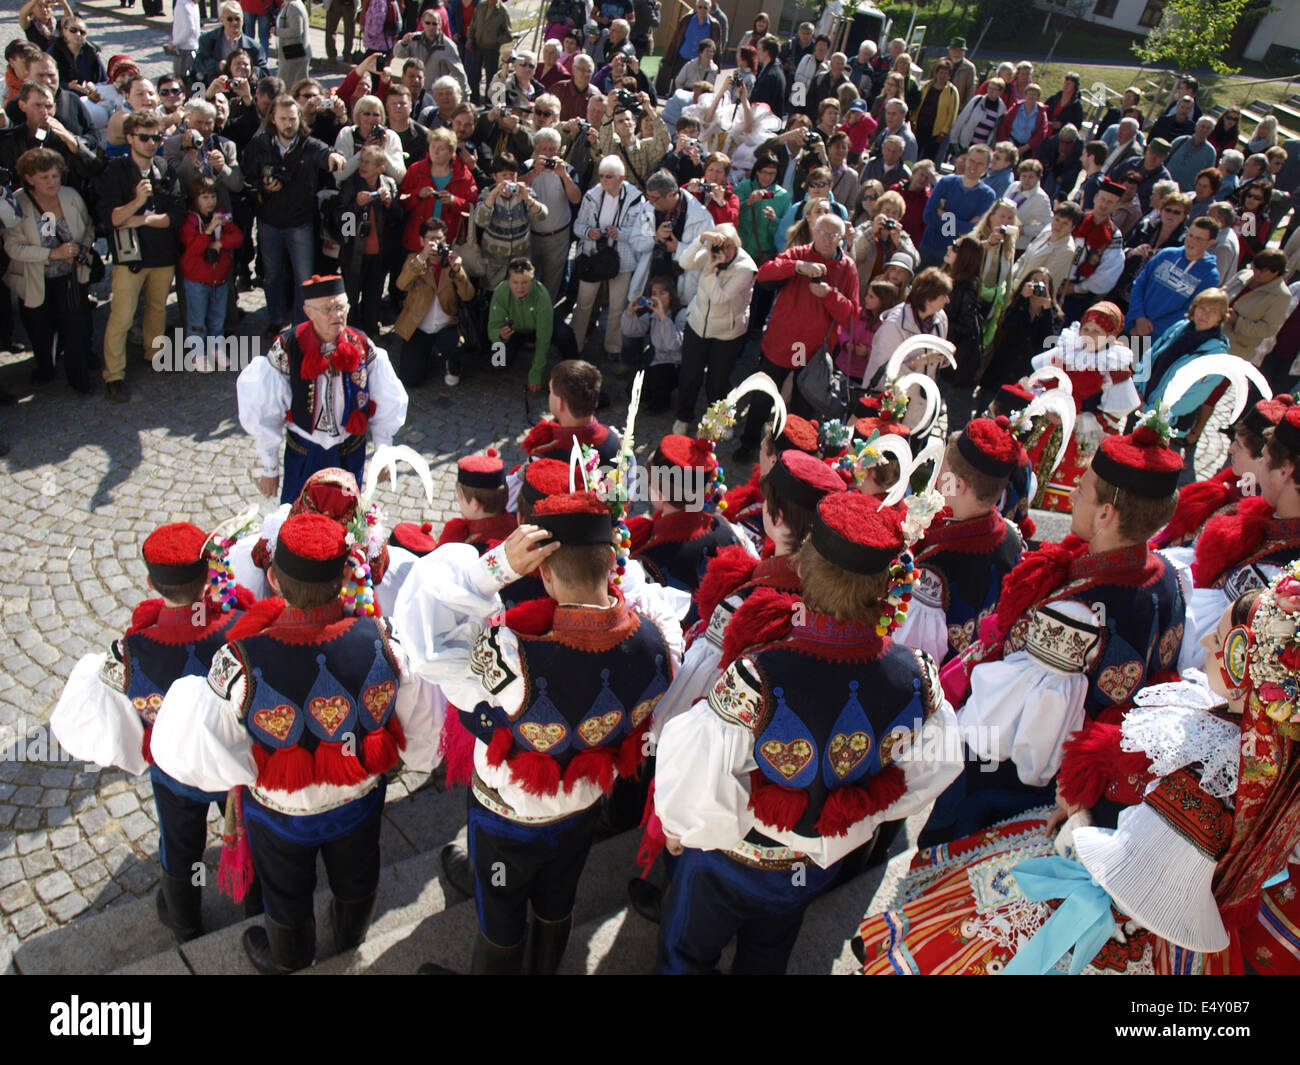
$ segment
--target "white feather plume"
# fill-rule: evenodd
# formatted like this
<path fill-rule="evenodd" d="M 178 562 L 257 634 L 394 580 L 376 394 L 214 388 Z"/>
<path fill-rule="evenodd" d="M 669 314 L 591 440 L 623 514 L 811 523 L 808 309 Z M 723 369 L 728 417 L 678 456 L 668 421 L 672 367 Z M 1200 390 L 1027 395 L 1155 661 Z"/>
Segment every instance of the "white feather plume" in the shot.
<path fill-rule="evenodd" d="M 1058 449 L 1046 474 L 1049 475 L 1055 471 L 1064 457 L 1068 441 L 1072 440 L 1076 418 L 1075 404 L 1071 396 L 1058 389 L 1052 389 L 1035 398 L 1024 409 L 1023 416 L 1028 419 L 1054 413 L 1060 421 L 1062 429 L 1062 446 Z"/>
<path fill-rule="evenodd" d="M 726 397 L 726 405 L 734 411 L 741 398 L 752 392 L 760 392 L 769 396 L 773 402 L 773 437 L 779 437 L 784 427 L 787 415 L 786 406 L 772 378 L 766 372 L 756 372 L 738 384 Z"/>
<path fill-rule="evenodd" d="M 360 509 L 364 511 L 368 508 L 376 490 L 380 471 L 387 469 L 390 485 L 395 491 L 397 484 L 397 466 L 399 461 L 406 463 L 416 474 L 422 484 L 427 504 L 432 505 L 434 497 L 434 487 L 431 472 L 427 462 L 418 452 L 406 445 L 386 445 L 376 448 L 368 466 L 360 500 Z"/>
<path fill-rule="evenodd" d="M 945 443 L 940 437 L 932 437 L 910 463 L 904 475 L 899 481 L 905 485 L 910 482 L 914 473 L 928 462 L 933 463 L 928 479 L 919 492 L 929 492 L 934 490 L 937 483 L 945 452 Z"/>
<path fill-rule="evenodd" d="M 1036 384 L 1046 384 L 1050 381 L 1056 382 L 1047 387 L 1062 390 L 1067 395 L 1072 395 L 1072 383 L 1067 373 L 1060 367 L 1049 365 L 1033 371 L 1026 380 L 1030 387 Z"/>
<path fill-rule="evenodd" d="M 639 408 L 645 371 L 641 370 L 637 372 L 634 378 L 630 395 L 626 422 L 622 435 L 623 446 L 630 450 L 634 445 L 634 435 L 635 423 Z"/>
<path fill-rule="evenodd" d="M 204 547 L 215 540 L 225 538 L 238 539 L 252 529 L 261 517 L 260 508 L 257 504 L 253 504 L 241 513 L 222 522 L 210 533 L 205 543 Z"/>
<path fill-rule="evenodd" d="M 569 492 L 581 491 L 586 491 L 589 487 L 587 482 L 584 459 L 580 442 L 575 434 L 572 442 L 569 466 Z"/>
<path fill-rule="evenodd" d="M 1235 422 L 1245 410 L 1249 396 L 1249 385 L 1254 384 L 1266 400 L 1272 397 L 1272 391 L 1267 380 L 1257 368 L 1242 358 L 1228 354 L 1203 355 L 1193 359 L 1174 373 L 1160 398 L 1160 405 L 1171 410 L 1196 384 L 1211 376 L 1222 376 L 1234 387 L 1233 410 L 1228 422 Z"/>
<path fill-rule="evenodd" d="M 877 435 L 876 439 L 870 442 L 869 447 L 882 456 L 882 463 L 886 457 L 892 457 L 898 462 L 900 473 L 899 484 L 906 485 L 906 472 L 911 461 L 911 451 L 906 437 L 896 434 L 881 434 Z M 891 489 L 890 496 L 895 490 Z"/>
<path fill-rule="evenodd" d="M 923 351 L 942 355 L 952 369 L 956 369 L 955 345 L 947 340 L 928 334 L 919 334 L 901 342 L 890 356 L 885 368 L 884 379 L 892 380 L 898 377 L 907 359 L 911 356 Z"/>
<path fill-rule="evenodd" d="M 908 418 L 912 434 L 917 438 L 925 436 L 929 431 L 938 415 L 942 402 L 940 391 L 936 381 L 927 375 L 919 372 L 912 372 L 904 375 L 893 382 L 893 388 L 896 394 L 906 395 L 909 389 L 915 386 L 921 391 L 925 402 L 924 410 L 920 418 L 912 422 L 910 416 L 912 412 L 909 403 Z"/>

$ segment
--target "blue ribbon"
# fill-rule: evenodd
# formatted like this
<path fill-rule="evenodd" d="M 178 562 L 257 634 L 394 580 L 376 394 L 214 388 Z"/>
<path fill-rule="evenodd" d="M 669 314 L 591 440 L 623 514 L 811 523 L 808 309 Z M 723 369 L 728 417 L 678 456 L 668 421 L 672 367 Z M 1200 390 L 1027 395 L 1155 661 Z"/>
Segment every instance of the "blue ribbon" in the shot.
<path fill-rule="evenodd" d="M 1069 969 L 1070 975 L 1078 975 L 1100 950 L 1117 928 L 1111 910 L 1111 899 L 1105 890 L 1093 880 L 1086 868 L 1077 862 L 1054 856 L 1025 860 L 1010 870 L 1022 895 L 1032 901 L 1064 900 L 1042 927 L 1005 967 L 1004 973 L 1011 975 L 1047 975 L 1062 957 L 1073 948 L 1073 955 Z"/>

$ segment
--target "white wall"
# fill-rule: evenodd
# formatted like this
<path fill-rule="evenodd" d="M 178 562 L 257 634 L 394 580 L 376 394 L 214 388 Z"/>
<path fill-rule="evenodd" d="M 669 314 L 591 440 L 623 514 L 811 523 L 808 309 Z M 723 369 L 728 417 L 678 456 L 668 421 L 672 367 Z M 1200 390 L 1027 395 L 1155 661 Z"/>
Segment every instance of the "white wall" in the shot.
<path fill-rule="evenodd" d="M 1269 47 L 1275 44 L 1281 47 L 1300 49 L 1300 4 L 1293 2 L 1287 2 L 1278 7 L 1261 21 L 1243 53 L 1245 58 L 1255 60 L 1263 58 Z"/>

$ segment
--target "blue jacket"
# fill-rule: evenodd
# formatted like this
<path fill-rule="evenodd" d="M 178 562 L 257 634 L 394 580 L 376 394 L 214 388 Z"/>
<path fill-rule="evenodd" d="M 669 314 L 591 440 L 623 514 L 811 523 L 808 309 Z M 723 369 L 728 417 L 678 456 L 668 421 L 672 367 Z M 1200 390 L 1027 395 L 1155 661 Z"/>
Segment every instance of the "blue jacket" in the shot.
<path fill-rule="evenodd" d="M 1158 340 L 1186 314 L 1195 295 L 1204 289 L 1218 285 L 1220 280 L 1216 259 L 1207 254 L 1189 264 L 1181 247 L 1162 249 L 1151 258 L 1133 283 L 1125 326 L 1130 332 L 1139 318 L 1147 318 L 1153 325 L 1153 339 Z"/>
<path fill-rule="evenodd" d="M 221 40 L 224 35 L 224 30 L 220 25 L 200 35 L 193 69 L 198 76 L 208 82 L 216 78 L 220 71 L 220 64 L 223 57 Z M 239 45 L 248 55 L 253 69 L 251 77 L 254 81 L 267 75 L 266 62 L 259 44 L 253 37 L 241 34 Z"/>
<path fill-rule="evenodd" d="M 1161 399 L 1174 374 L 1192 359 L 1211 354 L 1226 354 L 1230 347 L 1221 329 L 1204 340 L 1193 350 L 1178 357 L 1166 366 L 1161 366 L 1161 356 L 1177 343 L 1194 326 L 1190 319 L 1185 319 L 1172 327 L 1158 340 L 1141 364 L 1149 376 L 1146 380 L 1139 380 L 1141 372 L 1135 374 L 1135 381 L 1146 396 L 1145 410 L 1152 410 Z M 1221 379 L 1218 375 L 1211 375 L 1194 385 L 1175 405 L 1169 416 L 1179 418 L 1196 410 L 1206 401 Z"/>
<path fill-rule="evenodd" d="M 961 176 L 953 174 L 941 178 L 934 187 L 926 204 L 923 216 L 926 226 L 919 249 L 922 255 L 942 257 L 948 247 L 961 236 L 971 232 L 974 227 L 972 220 L 983 216 L 997 201 L 997 193 L 982 181 L 969 190 L 965 187 Z M 945 215 L 952 215 L 952 224 L 945 227 Z"/>

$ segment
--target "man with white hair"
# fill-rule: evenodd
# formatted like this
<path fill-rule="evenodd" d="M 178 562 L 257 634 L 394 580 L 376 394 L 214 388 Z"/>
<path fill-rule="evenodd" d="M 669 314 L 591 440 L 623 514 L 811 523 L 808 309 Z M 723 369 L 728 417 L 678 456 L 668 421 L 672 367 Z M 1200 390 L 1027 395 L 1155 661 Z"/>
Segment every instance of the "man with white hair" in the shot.
<path fill-rule="evenodd" d="M 874 80 L 873 75 L 873 62 L 877 56 L 878 48 L 874 41 L 868 39 L 861 42 L 855 59 L 850 62 L 848 70 L 848 76 L 857 89 L 860 97 L 870 100 L 873 95 Z"/>
<path fill-rule="evenodd" d="M 901 136 L 889 135 L 881 143 L 878 153 L 869 160 L 862 172 L 862 183 L 872 180 L 878 180 L 884 189 L 889 190 L 894 184 L 901 183 L 905 184 L 910 180 L 911 171 L 904 160 L 905 142 Z"/>
<path fill-rule="evenodd" d="M 630 40 L 631 26 L 627 19 L 617 18 L 610 23 L 608 32 L 602 47 L 602 53 L 604 61 L 607 65 L 616 54 L 622 54 L 627 57 L 635 57 L 635 50 Z"/>
<path fill-rule="evenodd" d="M 884 121 L 872 140 L 872 152 L 879 152 L 885 139 L 890 136 L 897 136 L 904 142 L 903 158 L 908 164 L 915 163 L 918 157 L 918 147 L 916 139 L 907 121 L 907 110 L 905 102 L 899 98 L 887 101 L 884 110 Z"/>
<path fill-rule="evenodd" d="M 1235 228 L 1237 217 L 1235 209 L 1231 203 L 1220 200 L 1210 206 L 1206 214 L 1220 225 L 1219 234 L 1211 251 L 1220 272 L 1220 277 L 1231 277 L 1237 269 L 1240 257 L 1240 246 Z"/>
<path fill-rule="evenodd" d="M 215 133 L 216 108 L 197 96 L 184 104 L 184 125 L 178 132 L 166 138 L 163 144 L 163 159 L 175 167 L 182 188 L 187 188 L 196 177 L 211 177 L 217 183 L 218 209 L 229 214 L 231 210 L 231 197 L 239 194 L 244 186 L 244 177 L 237 159 L 237 149 L 232 141 Z"/>
<path fill-rule="evenodd" d="M 1230 200 L 1234 198 L 1245 163 L 1245 157 L 1241 151 L 1230 148 L 1224 150 L 1221 154 L 1217 165 L 1223 175 L 1223 179 L 1218 195 L 1221 200 Z"/>
<path fill-rule="evenodd" d="M 424 64 L 426 83 L 435 84 L 440 77 L 447 76 L 455 78 L 463 95 L 469 95 L 469 85 L 467 75 L 454 42 L 444 35 L 441 21 L 436 10 L 428 8 L 420 15 L 420 33 L 406 33 L 397 43 L 393 54 L 396 59 L 417 58 Z"/>
<path fill-rule="evenodd" d="M 828 71 L 814 77 L 809 88 L 809 107 L 819 107 L 822 100 L 836 97 L 838 89 L 843 85 L 852 83 L 846 71 L 847 65 L 847 56 L 841 52 L 835 52 L 830 56 Z"/>
<path fill-rule="evenodd" d="M 553 87 L 552 93 L 560 101 L 561 121 L 580 119 L 585 120 L 589 101 L 600 95 L 591 83 L 595 68 L 595 64 L 591 57 L 584 53 L 576 56 L 573 61 L 571 78 L 560 82 Z"/>
<path fill-rule="evenodd" d="M 1216 147 L 1207 140 L 1215 125 L 1215 119 L 1203 115 L 1196 123 L 1192 134 L 1179 137 L 1172 142 L 1172 150 L 1164 164 L 1183 193 L 1195 190 L 1196 175 L 1202 170 L 1215 165 L 1217 154 Z"/>
<path fill-rule="evenodd" d="M 1105 131 L 1100 139 L 1111 148 L 1101 168 L 1107 173 L 1120 162 L 1131 156 L 1140 156 L 1145 150 L 1144 138 L 1138 120 L 1132 117 L 1126 117 L 1115 126 Z"/>
<path fill-rule="evenodd" d="M 234 0 L 226 0 L 218 9 L 220 25 L 200 35 L 194 66 L 195 73 L 205 81 L 212 81 L 220 72 L 220 65 L 232 51 L 241 49 L 247 53 L 253 68 L 252 77 L 256 79 L 267 75 L 265 53 L 255 39 L 243 32 L 243 12 L 239 3 Z"/>
<path fill-rule="evenodd" d="M 854 257 L 843 254 L 842 243 L 847 224 L 835 213 L 820 216 L 812 225 L 812 244 L 789 247 L 759 268 L 755 283 L 781 285 L 763 338 L 760 370 L 770 375 L 778 387 L 805 368 L 833 328 L 849 328 L 858 311 L 859 279 Z M 752 462 L 766 423 L 771 413 L 771 400 L 762 395 L 751 403 L 739 446 L 733 457 L 736 462 Z"/>
<path fill-rule="evenodd" d="M 537 273 L 537 277 L 553 300 L 557 300 L 562 292 L 570 240 L 570 224 L 574 209 L 581 201 L 582 191 L 576 183 L 576 172 L 560 155 L 562 139 L 557 129 L 548 126 L 538 131 L 534 140 L 534 156 L 526 162 L 520 180 L 531 188 L 534 198 L 546 206 L 545 215 L 532 216 L 532 257 Z"/>
<path fill-rule="evenodd" d="M 424 109 L 417 120 L 429 129 L 450 127 L 453 114 L 464 97 L 462 88 L 455 78 L 450 76 L 439 77 L 433 84 L 432 89 L 434 104 Z"/>

